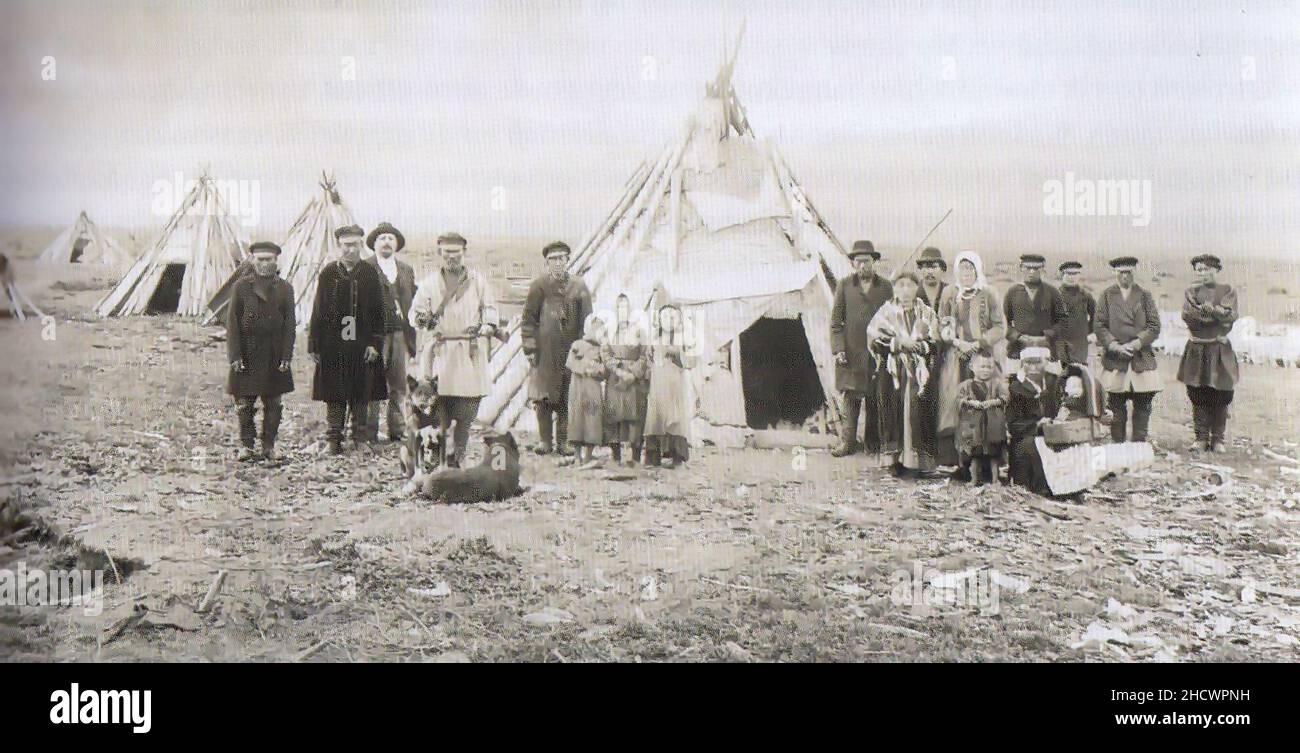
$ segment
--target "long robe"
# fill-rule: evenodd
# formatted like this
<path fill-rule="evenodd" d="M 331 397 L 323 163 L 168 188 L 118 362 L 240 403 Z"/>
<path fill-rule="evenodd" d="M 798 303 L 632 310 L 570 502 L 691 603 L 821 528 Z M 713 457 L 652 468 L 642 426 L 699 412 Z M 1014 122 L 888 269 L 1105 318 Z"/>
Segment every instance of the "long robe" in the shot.
<path fill-rule="evenodd" d="M 1135 392 L 1159 392 L 1162 386 L 1152 345 L 1159 336 L 1161 330 L 1160 313 L 1152 293 L 1134 283 L 1126 297 L 1118 285 L 1109 286 L 1098 299 L 1094 327 L 1098 343 L 1102 350 L 1103 386 L 1110 393 Z M 1139 350 L 1132 358 L 1108 350 L 1112 343 L 1125 344 L 1136 339 L 1142 344 Z"/>
<path fill-rule="evenodd" d="M 313 400 L 333 403 L 387 400 L 387 389 L 381 357 L 367 364 L 363 354 L 368 346 L 381 354 L 385 325 L 383 303 L 383 289 L 375 266 L 358 262 L 350 272 L 340 260 L 326 265 L 319 274 L 309 332 L 309 353 L 319 354 L 313 380 Z"/>
<path fill-rule="evenodd" d="M 1001 457 L 1007 441 L 1005 413 L 1009 395 L 1006 381 L 996 376 L 986 383 L 973 378 L 962 382 L 957 391 L 958 404 L 968 401 L 983 402 L 991 400 L 999 401 L 998 405 L 983 408 L 961 405 L 960 418 L 957 436 L 957 446 L 964 457 L 980 456 Z"/>
<path fill-rule="evenodd" d="M 1067 310 L 1067 315 L 1058 326 L 1056 332 L 1057 337 L 1055 358 L 1063 364 L 1070 363 L 1087 364 L 1089 353 L 1088 337 L 1092 332 L 1096 309 L 1096 301 L 1089 291 L 1080 286 L 1062 286 L 1059 291 Z"/>
<path fill-rule="evenodd" d="M 888 302 L 879 309 L 868 326 L 868 334 L 872 349 L 880 359 L 876 390 L 882 455 L 893 455 L 894 461 L 910 469 L 928 470 L 936 467 L 935 426 L 932 420 L 934 395 L 927 390 L 939 333 L 938 319 L 930 308 L 919 300 L 906 310 L 895 301 Z M 904 352 L 899 348 L 898 336 L 907 333 L 918 345 L 917 352 Z"/>
<path fill-rule="evenodd" d="M 279 371 L 281 361 L 291 360 L 296 336 L 293 288 L 291 284 L 276 275 L 262 282 L 254 275 L 241 278 L 233 285 L 227 310 L 228 361 L 243 360 L 244 372 L 231 370 L 226 391 L 233 396 L 264 396 L 285 394 L 294 390 L 292 370 Z"/>
<path fill-rule="evenodd" d="M 602 381 L 607 371 L 601 356 L 601 345 L 584 338 L 572 343 L 565 365 L 571 375 L 567 402 L 568 420 L 568 430 L 567 439 L 570 443 L 580 445 L 598 445 L 604 443 L 603 428 L 603 406 Z"/>
<path fill-rule="evenodd" d="M 1234 349 L 1227 337 L 1239 314 L 1236 292 L 1228 284 L 1205 285 L 1197 282 L 1186 291 L 1181 319 L 1188 325 L 1190 337 L 1179 365 L 1178 380 L 1189 387 L 1207 387 L 1222 391 L 1233 391 L 1239 379 L 1239 369 Z M 1203 311 L 1197 305 L 1207 303 L 1228 308 L 1227 314 Z"/>
<path fill-rule="evenodd" d="M 531 369 L 528 390 L 528 399 L 533 402 L 546 400 L 559 405 L 567 398 L 569 373 L 565 366 L 569 350 L 573 343 L 581 338 L 585 319 L 592 310 L 591 294 L 581 276 L 569 274 L 559 281 L 546 274 L 531 282 L 525 302 L 521 322 L 522 347 L 526 355 L 536 355 L 537 365 Z"/>
<path fill-rule="evenodd" d="M 687 370 L 697 365 L 698 357 L 684 352 L 680 341 L 673 343 L 657 342 L 651 346 L 651 365 L 646 418 L 644 433 L 645 437 L 662 436 L 675 436 L 690 441 L 694 408 Z"/>
<path fill-rule="evenodd" d="M 849 362 L 845 365 L 835 365 L 836 388 L 841 391 L 872 393 L 874 384 L 875 362 L 869 346 L 867 327 L 881 306 L 890 300 L 893 295 L 891 283 L 879 275 L 874 275 L 867 289 L 863 289 L 860 276 L 856 272 L 837 282 L 831 313 L 830 328 L 831 351 L 836 354 L 845 353 Z"/>
<path fill-rule="evenodd" d="M 457 397 L 483 397 L 491 391 L 491 380 L 488 372 L 490 336 L 470 336 L 484 324 L 498 324 L 499 317 L 491 286 L 480 272 L 463 267 L 460 277 L 450 285 L 442 271 L 438 270 L 420 282 L 411 305 L 409 320 L 413 326 L 423 316 L 434 315 L 450 292 L 454 292 L 432 330 L 425 330 L 426 341 L 420 356 L 418 379 L 438 378 L 438 395 Z"/>
<path fill-rule="evenodd" d="M 606 442 L 622 442 L 637 443 L 641 441 L 649 389 L 649 347 L 638 337 L 619 338 L 621 333 L 614 333 L 601 347 L 601 357 L 607 369 L 604 403 L 606 430 Z"/>
<path fill-rule="evenodd" d="M 944 357 L 940 363 L 935 397 L 937 405 L 937 459 L 940 464 L 951 465 L 958 461 L 956 432 L 959 416 L 959 402 L 956 396 L 958 386 L 964 381 L 973 377 L 969 358 L 961 358 L 953 342 L 959 340 L 976 342 L 991 354 L 1005 336 L 1005 323 L 996 292 L 990 287 L 980 288 L 967 297 L 962 295 L 958 286 L 948 286 L 945 290 L 937 313 L 943 332 L 951 324 L 952 337 L 943 343 Z"/>

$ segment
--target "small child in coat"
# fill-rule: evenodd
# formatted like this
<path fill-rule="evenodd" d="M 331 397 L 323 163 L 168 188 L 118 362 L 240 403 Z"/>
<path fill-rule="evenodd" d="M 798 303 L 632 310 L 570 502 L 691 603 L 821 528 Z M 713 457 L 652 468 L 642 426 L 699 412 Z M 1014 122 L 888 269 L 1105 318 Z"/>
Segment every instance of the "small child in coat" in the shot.
<path fill-rule="evenodd" d="M 1001 464 L 1005 452 L 1007 437 L 1005 408 L 1010 396 L 1006 382 L 998 377 L 998 371 L 993 356 L 981 351 L 971 359 L 973 378 L 963 381 L 958 387 L 957 398 L 959 409 L 958 440 L 959 461 L 964 469 L 968 467 L 976 486 L 998 482 Z"/>
<path fill-rule="evenodd" d="M 608 372 L 600 353 L 605 327 L 600 315 L 589 314 L 584 323 L 584 337 L 571 345 L 565 366 L 571 373 L 568 397 L 568 440 L 575 447 L 576 455 L 575 461 L 583 470 L 600 467 L 593 457 L 593 448 L 603 443 L 603 393 L 602 382 Z"/>

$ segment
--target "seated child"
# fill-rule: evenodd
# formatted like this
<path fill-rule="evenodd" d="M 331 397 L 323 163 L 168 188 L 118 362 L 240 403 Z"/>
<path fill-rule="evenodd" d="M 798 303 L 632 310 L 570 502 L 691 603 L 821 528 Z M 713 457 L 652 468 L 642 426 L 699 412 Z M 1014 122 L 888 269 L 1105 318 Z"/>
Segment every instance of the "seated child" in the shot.
<path fill-rule="evenodd" d="M 999 378 L 994 358 L 986 352 L 980 352 L 971 359 L 973 378 L 963 381 L 958 387 L 957 398 L 959 410 L 959 417 L 957 441 L 959 454 L 959 462 L 963 468 L 969 468 L 976 485 L 997 482 L 1006 445 L 1005 407 L 1010 397 L 1006 382 Z"/>

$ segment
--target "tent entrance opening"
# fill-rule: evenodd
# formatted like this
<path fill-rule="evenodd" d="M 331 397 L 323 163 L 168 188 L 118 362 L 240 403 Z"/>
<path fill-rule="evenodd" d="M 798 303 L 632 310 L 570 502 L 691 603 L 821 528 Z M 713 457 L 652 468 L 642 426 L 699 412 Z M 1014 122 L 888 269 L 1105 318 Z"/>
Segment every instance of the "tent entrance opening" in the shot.
<path fill-rule="evenodd" d="M 85 237 L 80 237 L 76 239 L 72 248 L 69 261 L 72 263 L 80 263 L 84 254 L 86 248 L 91 241 Z"/>
<path fill-rule="evenodd" d="M 174 313 L 178 311 L 180 298 L 187 264 L 168 264 L 163 272 L 146 308 L 146 313 L 150 314 L 167 313 Z"/>
<path fill-rule="evenodd" d="M 780 424 L 802 424 L 824 405 L 826 400 L 801 319 L 777 319 L 761 317 L 740 335 L 740 364 L 747 424 L 752 428 L 761 429 L 773 428 Z"/>

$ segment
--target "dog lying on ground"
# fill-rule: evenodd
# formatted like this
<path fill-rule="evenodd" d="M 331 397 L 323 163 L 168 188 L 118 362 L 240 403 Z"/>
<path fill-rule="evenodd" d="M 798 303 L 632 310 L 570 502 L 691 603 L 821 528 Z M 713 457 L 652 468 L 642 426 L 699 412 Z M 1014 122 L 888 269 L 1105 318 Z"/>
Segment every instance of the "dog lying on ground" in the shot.
<path fill-rule="evenodd" d="M 404 491 L 434 502 L 451 503 L 468 503 L 504 500 L 521 494 L 519 450 L 516 440 L 510 432 L 485 434 L 486 453 L 479 465 L 466 469 L 442 467 L 431 472 L 417 475 L 408 482 Z"/>
<path fill-rule="evenodd" d="M 437 378 L 422 382 L 409 375 L 406 403 L 404 443 L 400 453 L 403 473 L 409 478 L 429 473 L 443 462 L 443 449 L 446 445 L 446 438 L 439 429 Z"/>

